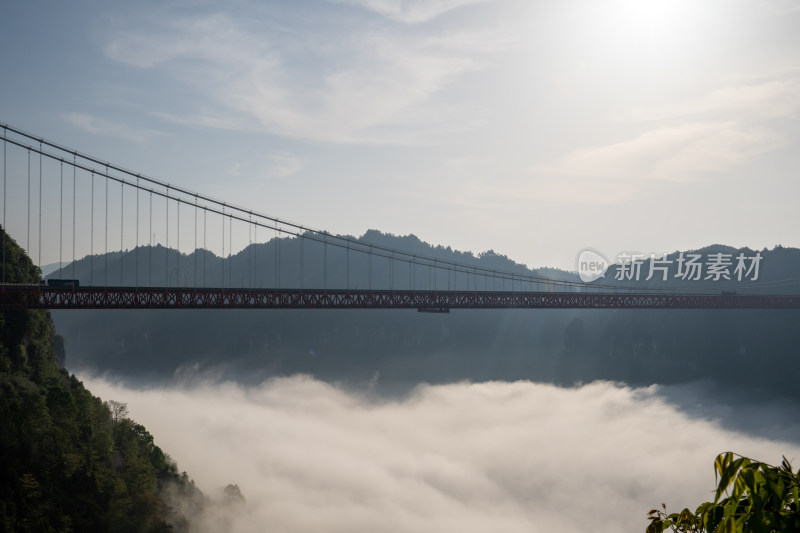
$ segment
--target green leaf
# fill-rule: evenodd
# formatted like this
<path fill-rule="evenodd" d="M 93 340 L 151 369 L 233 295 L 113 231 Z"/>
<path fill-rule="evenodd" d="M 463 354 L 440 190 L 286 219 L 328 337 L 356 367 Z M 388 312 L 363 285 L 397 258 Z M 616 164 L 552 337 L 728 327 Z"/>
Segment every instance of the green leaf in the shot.
<path fill-rule="evenodd" d="M 716 456 L 715 465 L 715 476 L 718 482 L 714 501 L 701 503 L 693 513 L 687 509 L 666 516 L 666 506 L 663 513 L 659 512 L 651 524 L 658 524 L 661 532 L 670 529 L 676 533 L 741 533 L 745 531 L 755 533 L 771 533 L 779 531 L 800 531 L 800 472 L 794 473 L 788 460 L 784 459 L 780 467 L 776 467 L 728 452 Z M 659 531 L 654 528 L 647 531 Z M 730 490 L 730 495 L 723 497 Z"/>
<path fill-rule="evenodd" d="M 705 512 L 702 516 L 702 524 L 707 531 L 711 532 L 715 530 L 723 518 L 724 514 L 724 510 L 722 506 L 715 504 L 710 504 L 705 510 Z"/>

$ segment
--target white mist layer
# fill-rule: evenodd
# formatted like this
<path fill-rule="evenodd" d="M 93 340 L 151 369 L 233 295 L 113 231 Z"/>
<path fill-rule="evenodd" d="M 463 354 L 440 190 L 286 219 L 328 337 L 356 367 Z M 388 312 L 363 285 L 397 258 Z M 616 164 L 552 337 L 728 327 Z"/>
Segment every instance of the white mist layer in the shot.
<path fill-rule="evenodd" d="M 244 509 L 228 519 L 232 532 L 526 532 L 645 531 L 645 512 L 665 501 L 672 511 L 711 499 L 714 486 L 713 461 L 717 453 L 729 450 L 775 464 L 785 455 L 790 459 L 800 458 L 800 446 L 728 430 L 712 419 L 691 417 L 664 401 L 656 388 L 631 389 L 600 381 L 574 390 L 527 382 L 500 382 L 419 387 L 411 396 L 398 402 L 369 399 L 305 376 L 271 380 L 255 388 L 228 383 L 164 389 L 134 390 L 100 378 L 83 378 L 86 385 L 97 396 L 127 403 L 132 417 L 147 427 L 161 445 L 207 494 L 230 483 L 238 484 L 247 501 Z M 774 406 L 765 407 L 765 421 L 782 419 Z M 757 420 L 760 414 L 750 408 L 746 416 Z M 693 389 L 685 387 L 678 392 L 685 398 Z"/>

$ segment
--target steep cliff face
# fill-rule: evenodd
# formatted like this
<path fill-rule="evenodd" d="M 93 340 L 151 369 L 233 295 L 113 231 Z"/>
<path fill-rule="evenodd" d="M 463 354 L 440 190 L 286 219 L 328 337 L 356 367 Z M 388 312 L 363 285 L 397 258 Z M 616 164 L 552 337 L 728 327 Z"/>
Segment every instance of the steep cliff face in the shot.
<path fill-rule="evenodd" d="M 174 513 L 164 494 L 179 494 L 201 503 L 202 496 L 184 474 L 179 476 L 176 466 L 157 445 L 144 427 L 125 417 L 124 403 L 104 402 L 85 389 L 82 383 L 64 369 L 63 341 L 55 336 L 52 321 L 44 310 L 0 311 L 0 532 L 51 531 L 101 531 L 140 532 L 185 530 L 188 524 L 185 518 Z M 41 273 L 17 244 L 1 229 L 5 279 L 8 283 L 39 283 Z"/>

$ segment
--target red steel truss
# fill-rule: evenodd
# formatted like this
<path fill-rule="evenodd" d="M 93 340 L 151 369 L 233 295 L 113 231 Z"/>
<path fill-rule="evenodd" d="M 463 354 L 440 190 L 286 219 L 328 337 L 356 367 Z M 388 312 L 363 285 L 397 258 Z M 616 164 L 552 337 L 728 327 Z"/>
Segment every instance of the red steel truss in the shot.
<path fill-rule="evenodd" d="M 784 296 L 766 295 L 649 293 L 555 292 L 469 292 L 447 291 L 397 291 L 289 289 L 165 288 L 106 287 L 54 288 L 38 285 L 4 285 L 0 290 L 0 309 L 235 309 L 418 309 L 423 310 L 528 308 L 533 309 L 621 309 L 800 309 L 800 295 Z"/>

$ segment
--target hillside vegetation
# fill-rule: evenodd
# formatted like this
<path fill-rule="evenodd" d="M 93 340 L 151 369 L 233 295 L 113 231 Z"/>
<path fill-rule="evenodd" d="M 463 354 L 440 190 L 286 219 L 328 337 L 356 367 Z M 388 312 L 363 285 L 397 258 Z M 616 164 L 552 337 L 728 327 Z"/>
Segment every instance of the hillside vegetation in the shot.
<path fill-rule="evenodd" d="M 58 363 L 63 360 L 63 340 L 56 336 L 49 314 L 40 310 L 0 312 L 0 532 L 87 532 L 98 531 L 137 532 L 181 531 L 188 527 L 188 521 L 173 510 L 165 494 L 185 496 L 201 504 L 202 496 L 185 474 L 179 474 L 176 465 L 154 442 L 153 436 L 141 425 L 126 417 L 125 404 L 104 401 L 94 396 Z M 0 229 L 5 255 L 5 281 L 12 283 L 39 283 L 40 273 L 17 244 Z"/>

